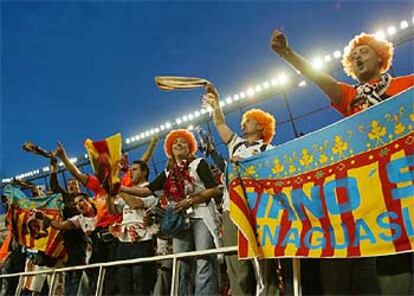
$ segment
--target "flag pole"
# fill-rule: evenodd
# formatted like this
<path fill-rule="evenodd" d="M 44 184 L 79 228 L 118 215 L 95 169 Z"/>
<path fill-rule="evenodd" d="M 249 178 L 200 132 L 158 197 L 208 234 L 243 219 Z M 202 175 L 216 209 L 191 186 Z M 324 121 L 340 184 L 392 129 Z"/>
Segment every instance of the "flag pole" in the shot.
<path fill-rule="evenodd" d="M 293 272 L 293 288 L 294 296 L 302 296 L 301 278 L 300 263 L 300 259 L 296 258 L 293 258 L 292 260 Z"/>

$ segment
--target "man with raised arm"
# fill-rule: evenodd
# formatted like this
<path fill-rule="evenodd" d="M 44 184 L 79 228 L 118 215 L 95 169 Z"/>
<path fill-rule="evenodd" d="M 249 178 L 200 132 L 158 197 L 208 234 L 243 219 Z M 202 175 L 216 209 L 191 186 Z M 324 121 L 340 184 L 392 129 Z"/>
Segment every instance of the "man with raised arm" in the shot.
<path fill-rule="evenodd" d="M 285 35 L 277 30 L 272 33 L 271 48 L 283 59 L 304 76 L 316 84 L 330 100 L 333 107 L 343 115 L 348 116 L 352 115 L 381 102 L 409 88 L 414 86 L 414 75 L 393 77 L 387 72 L 392 64 L 394 49 L 390 42 L 378 39 L 373 35 L 362 33 L 354 37 L 349 43 L 342 58 L 342 63 L 345 73 L 355 79 L 356 84 L 352 85 L 338 81 L 329 74 L 316 70 L 310 63 L 291 48 Z M 379 294 L 381 289 L 382 294 L 407 295 L 412 295 L 413 291 L 412 268 L 412 254 L 385 256 L 376 258 L 343 259 L 329 259 L 321 260 L 321 267 L 322 287 L 324 294 L 347 294 L 353 292 L 359 294 Z M 377 270 L 379 277 L 378 281 Z"/>
<path fill-rule="evenodd" d="M 243 132 L 243 137 L 239 136 L 231 130 L 225 121 L 224 114 L 219 103 L 220 97 L 216 89 L 211 85 L 206 85 L 206 93 L 203 98 L 203 105 L 212 109 L 213 120 L 216 128 L 222 140 L 228 147 L 229 158 L 235 162 L 241 159 L 252 156 L 272 148 L 270 144 L 274 135 L 276 122 L 272 115 L 259 109 L 252 109 L 244 113 L 242 118 L 241 125 Z M 255 295 L 259 279 L 255 278 L 254 268 L 251 260 L 238 260 L 237 255 L 225 256 L 232 295 Z M 223 238 L 225 246 L 235 246 L 238 242 L 237 238 L 238 230 L 236 226 L 230 218 L 230 198 L 228 190 L 226 188 L 223 197 L 223 219 L 224 233 Z M 276 295 L 278 286 L 278 279 L 276 275 L 276 262 L 272 259 L 260 260 L 261 270 L 261 276 L 263 280 L 264 289 L 261 295 Z"/>

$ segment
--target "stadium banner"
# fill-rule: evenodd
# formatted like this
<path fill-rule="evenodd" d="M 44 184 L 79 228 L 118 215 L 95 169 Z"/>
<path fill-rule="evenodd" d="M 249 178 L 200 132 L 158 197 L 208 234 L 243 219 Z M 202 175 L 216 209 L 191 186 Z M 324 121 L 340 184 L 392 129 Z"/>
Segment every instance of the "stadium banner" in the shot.
<path fill-rule="evenodd" d="M 414 241 L 414 89 L 412 88 L 366 110 L 295 140 L 286 143 L 235 164 L 228 165 L 227 182 L 230 193 L 230 216 L 239 229 L 238 249 L 240 258 L 262 257 L 266 258 L 283 257 L 340 258 L 378 256 L 413 251 Z"/>

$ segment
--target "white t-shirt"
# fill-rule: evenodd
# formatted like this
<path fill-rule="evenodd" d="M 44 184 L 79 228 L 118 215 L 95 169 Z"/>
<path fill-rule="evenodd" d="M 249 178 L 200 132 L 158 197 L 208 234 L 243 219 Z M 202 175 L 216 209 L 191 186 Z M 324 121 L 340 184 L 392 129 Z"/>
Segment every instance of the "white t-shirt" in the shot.
<path fill-rule="evenodd" d="M 273 148 L 272 144 L 265 144 L 263 140 L 261 139 L 251 144 L 248 143 L 246 139 L 240 137 L 236 134 L 233 134 L 232 138 L 228 144 L 227 144 L 229 156 L 229 160 L 230 159 L 235 156 L 237 156 L 241 159 L 250 157 L 258 154 L 262 152 Z M 223 196 L 223 209 L 229 212 L 230 206 L 230 198 L 227 186 L 225 186 Z"/>
<path fill-rule="evenodd" d="M 82 229 L 83 232 L 86 233 L 94 231 L 96 227 L 97 223 L 97 216 L 89 217 L 84 216 L 81 214 L 80 214 L 67 219 L 71 222 L 72 222 L 77 229 Z"/>
<path fill-rule="evenodd" d="M 120 211 L 122 211 L 123 215 L 122 223 L 119 230 L 117 230 L 115 235 L 120 241 L 125 242 L 129 242 L 142 241 L 152 239 L 153 235 L 158 231 L 159 225 L 152 225 L 144 227 L 143 223 L 145 214 L 147 209 L 157 204 L 158 198 L 154 196 L 145 197 L 140 199 L 144 202 L 144 209 L 131 209 L 127 203 L 119 196 L 115 199 L 114 204 L 118 209 Z M 148 183 L 144 183 L 139 186 L 142 187 L 148 185 Z"/>

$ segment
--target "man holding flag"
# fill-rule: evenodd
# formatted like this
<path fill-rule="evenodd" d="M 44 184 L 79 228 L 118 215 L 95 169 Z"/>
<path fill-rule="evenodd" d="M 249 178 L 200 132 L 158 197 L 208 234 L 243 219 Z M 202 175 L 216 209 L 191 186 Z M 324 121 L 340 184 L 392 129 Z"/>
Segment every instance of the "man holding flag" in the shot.
<path fill-rule="evenodd" d="M 241 126 L 244 134 L 244 138 L 240 137 L 229 128 L 225 121 L 224 114 L 219 103 L 219 94 L 212 84 L 206 84 L 206 94 L 203 98 L 203 104 L 212 109 L 213 119 L 216 128 L 223 142 L 227 145 L 231 161 L 236 162 L 241 159 L 255 155 L 271 148 L 270 142 L 271 142 L 275 132 L 275 120 L 272 115 L 259 109 L 251 109 L 244 114 L 242 119 Z M 255 269 L 251 260 L 238 260 L 237 255 L 226 256 L 226 261 L 232 295 L 254 295 L 263 288 L 261 295 L 276 295 L 277 291 L 278 283 L 276 262 L 272 259 L 264 260 L 260 261 L 260 274 L 253 273 Z M 224 235 L 223 237 L 225 246 L 233 246 L 238 244 L 238 230 L 235 224 L 232 222 L 230 213 L 231 209 L 229 192 L 226 189 L 224 193 L 223 215 Z"/>
<path fill-rule="evenodd" d="M 388 99 L 409 88 L 414 86 L 414 75 L 394 77 L 387 73 L 392 64 L 394 49 L 392 44 L 386 40 L 382 40 L 371 34 L 362 33 L 354 37 L 349 43 L 342 58 L 342 64 L 347 75 L 356 80 L 357 84 L 353 86 L 343 82 L 339 82 L 329 74 L 318 71 L 305 59 L 292 49 L 289 45 L 286 37 L 282 32 L 274 30 L 271 41 L 271 48 L 276 53 L 304 76 L 316 84 L 330 100 L 332 107 L 345 116 L 350 116 Z M 358 293 L 379 294 L 381 285 L 381 293 L 388 294 L 412 295 L 412 254 L 407 254 L 379 257 L 376 263 L 374 258 L 338 259 L 321 260 L 321 271 L 323 292 L 329 294 L 339 294 L 350 293 L 354 284 Z M 377 269 L 379 274 L 379 283 L 377 276 Z M 333 274 L 332 269 L 338 270 Z"/>

